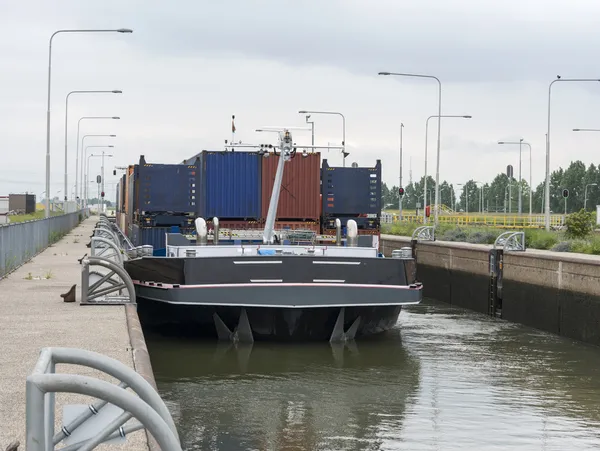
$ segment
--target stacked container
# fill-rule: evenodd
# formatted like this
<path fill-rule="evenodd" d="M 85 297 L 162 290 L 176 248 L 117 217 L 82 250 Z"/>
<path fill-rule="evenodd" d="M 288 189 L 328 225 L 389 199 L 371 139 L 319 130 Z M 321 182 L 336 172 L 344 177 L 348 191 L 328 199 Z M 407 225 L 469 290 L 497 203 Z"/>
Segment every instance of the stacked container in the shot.
<path fill-rule="evenodd" d="M 261 218 L 261 188 L 262 158 L 257 152 L 234 152 L 204 151 L 198 155 L 200 174 L 200 193 L 198 207 L 196 211 L 197 216 L 209 219 L 217 216 L 220 220 L 257 221 Z"/>
<path fill-rule="evenodd" d="M 344 229 L 349 218 L 355 220 L 361 234 L 378 234 L 380 229 L 381 201 L 381 161 L 377 160 L 375 167 L 330 167 L 325 159 L 321 171 L 322 187 L 322 225 L 324 233 L 335 233 L 335 219 L 340 218 Z"/>
<path fill-rule="evenodd" d="M 295 229 L 306 228 L 310 229 L 314 228 L 319 229 L 320 215 L 320 153 L 311 153 L 306 158 L 298 154 L 286 163 L 280 192 L 276 219 L 278 222 L 275 226 L 284 226 Z M 267 158 L 263 158 L 262 165 L 262 217 L 266 218 L 268 211 L 276 172 L 280 157 L 272 155 Z"/>

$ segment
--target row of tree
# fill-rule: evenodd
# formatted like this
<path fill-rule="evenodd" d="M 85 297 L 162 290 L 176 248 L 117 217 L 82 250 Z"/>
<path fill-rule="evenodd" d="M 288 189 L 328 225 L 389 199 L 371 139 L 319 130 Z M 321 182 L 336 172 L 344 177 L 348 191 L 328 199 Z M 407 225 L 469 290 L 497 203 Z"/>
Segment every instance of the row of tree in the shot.
<path fill-rule="evenodd" d="M 521 212 L 529 213 L 530 199 L 533 213 L 542 213 L 545 206 L 545 182 L 540 183 L 534 190 L 532 197 L 530 187 L 526 180 L 519 182 L 514 178 L 501 173 L 490 182 L 479 182 L 471 179 L 455 186 L 444 180 L 440 185 L 440 202 L 455 211 L 474 212 L 496 212 L 517 213 L 519 209 L 519 189 L 521 193 Z M 567 213 L 578 211 L 586 206 L 588 210 L 595 209 L 600 203 L 600 167 L 592 164 L 588 167 L 581 161 L 575 161 L 566 169 L 560 168 L 550 174 L 550 210 L 557 214 L 565 213 L 565 203 Z M 402 199 L 403 208 L 411 210 L 435 203 L 435 180 L 428 175 L 426 201 L 424 201 L 424 178 L 417 182 L 411 183 L 404 187 L 405 193 Z M 391 189 L 384 183 L 382 187 L 382 201 L 385 208 L 399 209 L 398 187 L 394 185 Z M 563 196 L 563 189 L 569 190 L 567 201 Z M 586 199 L 586 186 L 587 188 L 587 203 Z"/>

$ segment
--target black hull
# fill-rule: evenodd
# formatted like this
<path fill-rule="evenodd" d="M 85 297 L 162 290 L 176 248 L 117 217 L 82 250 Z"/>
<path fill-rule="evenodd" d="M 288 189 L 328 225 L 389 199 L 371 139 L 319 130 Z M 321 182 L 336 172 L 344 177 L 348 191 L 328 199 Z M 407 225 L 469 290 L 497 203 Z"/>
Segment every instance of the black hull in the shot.
<path fill-rule="evenodd" d="M 247 307 L 246 311 L 254 340 L 297 341 L 329 341 L 341 308 L 332 307 L 314 308 L 300 308 L 294 309 L 282 308 Z M 213 316 L 216 312 L 230 330 L 234 330 L 238 324 L 242 307 L 185 305 L 171 304 L 138 298 L 138 314 L 145 329 L 169 335 L 180 335 L 218 338 Z M 363 306 L 359 307 L 345 307 L 344 316 L 344 330 L 348 330 L 359 316 L 360 321 L 356 336 L 367 336 L 384 332 L 394 327 L 397 322 L 401 306 Z"/>

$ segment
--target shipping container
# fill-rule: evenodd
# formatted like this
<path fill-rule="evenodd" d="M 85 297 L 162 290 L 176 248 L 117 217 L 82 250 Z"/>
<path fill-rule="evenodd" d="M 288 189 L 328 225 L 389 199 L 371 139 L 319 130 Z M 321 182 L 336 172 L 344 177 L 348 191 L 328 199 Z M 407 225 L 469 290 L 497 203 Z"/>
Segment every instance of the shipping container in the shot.
<path fill-rule="evenodd" d="M 277 220 L 309 220 L 318 221 L 320 214 L 320 153 L 311 153 L 305 158 L 298 154 L 288 162 L 285 165 L 277 212 Z M 262 159 L 262 215 L 265 219 L 268 212 L 271 195 L 278 163 L 280 157 L 272 155 Z"/>
<path fill-rule="evenodd" d="M 199 200 L 198 216 L 205 218 L 236 219 L 255 220 L 261 218 L 261 187 L 262 157 L 255 152 L 232 152 L 204 151 L 199 154 L 201 167 L 200 176 L 200 183 L 202 194 Z"/>
<path fill-rule="evenodd" d="M 36 198 L 34 194 L 9 194 L 9 210 L 19 213 L 26 214 L 35 213 L 36 209 Z"/>
<path fill-rule="evenodd" d="M 377 160 L 375 167 L 330 167 L 325 159 L 322 166 L 322 211 L 323 216 L 368 214 L 379 216 L 381 211 L 381 161 Z"/>
<path fill-rule="evenodd" d="M 197 209 L 198 185 L 198 171 L 196 165 L 166 164 L 151 164 L 146 162 L 142 154 L 139 163 L 135 169 L 135 175 L 136 185 L 134 189 L 135 208 L 140 214 L 151 213 L 188 213 L 193 214 Z"/>

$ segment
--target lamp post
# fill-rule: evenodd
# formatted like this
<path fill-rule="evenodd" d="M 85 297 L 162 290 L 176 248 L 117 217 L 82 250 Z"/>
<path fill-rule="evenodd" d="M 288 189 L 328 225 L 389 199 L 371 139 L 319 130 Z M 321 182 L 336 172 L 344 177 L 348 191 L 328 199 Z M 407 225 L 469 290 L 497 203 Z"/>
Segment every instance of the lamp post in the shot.
<path fill-rule="evenodd" d="M 532 211 L 532 156 L 532 149 L 530 143 L 526 142 L 521 138 L 518 142 L 514 141 L 510 142 L 506 141 L 499 141 L 498 144 L 503 145 L 516 145 L 516 144 L 528 146 L 529 150 L 530 158 L 529 167 L 530 173 L 529 182 L 530 188 L 529 211 L 529 216 L 530 216 L 529 220 L 531 221 Z M 521 148 L 520 150 L 519 178 L 521 176 Z M 520 211 L 521 213 L 521 208 Z"/>
<path fill-rule="evenodd" d="M 102 170 L 103 172 L 104 158 L 105 156 L 108 157 L 113 157 L 113 155 L 111 154 L 105 155 L 104 151 L 102 151 L 102 154 L 91 154 L 87 156 L 87 163 L 86 180 L 88 180 L 89 176 L 89 161 L 91 157 L 102 157 Z M 98 204 L 97 202 L 98 213 L 100 213 L 99 209 L 100 203 L 100 192 L 98 194 Z M 86 193 L 86 208 L 87 208 L 88 204 L 89 197 Z M 101 175 L 101 181 L 103 184 L 103 175 Z M 99 183 L 98 186 L 98 191 L 100 191 L 100 185 Z M 86 187 L 86 192 L 87 193 L 88 190 L 86 185 Z"/>
<path fill-rule="evenodd" d="M 88 180 L 89 170 L 89 157 L 88 159 L 88 174 L 86 174 L 85 187 L 85 193 L 84 197 L 86 198 L 86 206 L 87 204 L 87 200 L 89 197 L 88 192 L 89 178 Z M 84 148 L 84 157 L 87 153 L 88 148 L 114 148 L 114 146 L 112 145 L 104 145 L 102 146 L 96 145 L 92 146 L 88 146 Z M 104 176 L 102 173 L 102 181 L 103 183 L 103 178 Z"/>
<path fill-rule="evenodd" d="M 380 72 L 377 74 L 387 76 L 391 75 L 396 76 L 433 79 L 437 81 L 438 85 L 438 117 L 442 117 L 442 85 L 440 79 L 436 76 L 420 74 L 401 73 L 385 72 Z M 437 152 L 437 162 L 436 169 L 435 206 L 434 219 L 436 226 L 438 222 L 439 187 L 439 177 L 440 155 L 441 126 L 441 120 L 438 120 Z"/>
<path fill-rule="evenodd" d="M 586 210 L 587 200 L 587 190 L 588 186 L 596 186 L 599 184 L 595 183 L 589 183 L 591 184 L 586 184 L 585 188 L 584 201 L 584 210 Z"/>
<path fill-rule="evenodd" d="M 557 82 L 600 82 L 600 79 L 593 79 L 589 78 L 583 79 L 564 79 L 559 76 L 549 84 L 548 97 L 548 110 L 547 127 L 546 150 L 546 163 L 545 186 L 545 198 L 546 202 L 545 209 L 545 227 L 548 232 L 550 229 L 550 136 L 551 114 L 551 93 L 553 84 Z"/>
<path fill-rule="evenodd" d="M 51 73 L 52 51 L 52 43 L 53 39 L 57 34 L 64 33 L 102 33 L 107 32 L 130 33 L 134 31 L 130 29 L 121 28 L 119 29 L 64 29 L 56 31 L 52 34 L 49 40 L 48 65 L 47 103 L 46 139 L 46 191 L 50 193 L 50 133 L 51 111 Z M 49 218 L 49 201 L 47 198 L 45 217 Z"/>
<path fill-rule="evenodd" d="M 342 143 L 343 163 L 343 167 L 345 167 L 345 160 L 348 155 L 345 148 L 346 142 L 346 132 L 345 117 L 342 113 L 338 112 L 320 111 L 310 111 L 302 110 L 298 112 L 301 114 L 319 114 L 338 115 L 342 117 L 343 123 L 343 139 Z"/>
<path fill-rule="evenodd" d="M 123 92 L 120 90 L 76 90 L 68 93 L 66 97 L 65 118 L 65 172 L 64 176 L 65 180 L 65 202 L 67 199 L 67 193 L 66 195 L 67 186 L 68 180 L 67 182 L 68 173 L 67 175 L 68 161 L 68 107 L 69 97 L 73 94 L 92 94 L 101 93 L 120 94 Z M 77 151 L 76 158 L 76 186 L 78 180 L 79 156 Z"/>
<path fill-rule="evenodd" d="M 427 190 L 427 165 L 428 159 L 427 155 L 428 139 L 428 123 L 430 119 L 434 118 L 439 118 L 441 116 L 434 115 L 427 118 L 426 123 L 425 149 L 424 185 L 424 192 L 428 191 Z M 473 116 L 467 115 L 442 115 L 441 118 L 464 118 L 469 119 Z M 439 192 L 437 188 L 438 180 L 436 176 L 436 199 L 440 198 L 439 197 Z M 437 215 L 434 215 L 435 221 L 436 226 L 437 224 Z M 427 222 L 425 214 L 424 210 L 424 222 Z M 437 209 L 438 204 L 436 202 L 435 208 Z M 426 203 L 426 197 L 425 199 L 425 205 Z M 438 123 L 440 122 L 438 119 Z"/>
<path fill-rule="evenodd" d="M 84 163 L 83 146 L 82 142 L 81 149 L 80 153 L 80 142 L 79 138 L 80 134 L 80 126 L 82 120 L 95 119 L 101 119 L 120 120 L 120 117 L 114 116 L 85 116 L 80 118 L 78 122 L 77 141 L 77 154 L 81 153 L 81 165 L 80 172 L 81 174 L 79 191 L 80 198 L 84 192 L 83 187 Z M 102 136 L 98 135 L 96 136 Z M 107 135 L 102 135 L 103 136 Z"/>
<path fill-rule="evenodd" d="M 403 163 L 403 131 L 404 125 L 402 122 L 400 125 L 400 139 L 399 158 L 400 162 L 399 167 L 399 188 L 403 187 L 402 186 L 402 181 L 403 169 L 402 165 Z M 401 221 L 403 217 L 403 196 L 400 196 L 400 193 L 398 193 L 399 199 L 399 215 Z"/>
<path fill-rule="evenodd" d="M 467 184 L 458 183 L 457 186 L 464 186 L 465 196 L 466 196 L 465 203 L 465 212 L 468 216 L 468 193 Z M 460 206 L 460 201 L 459 204 Z"/>
<path fill-rule="evenodd" d="M 600 129 L 583 129 L 577 128 L 572 130 L 575 132 L 600 132 Z"/>
<path fill-rule="evenodd" d="M 309 121 L 310 117 L 310 115 L 306 115 L 306 123 L 311 124 L 311 145 L 313 146 L 315 145 L 314 136 L 314 119 L 313 121 Z"/>

